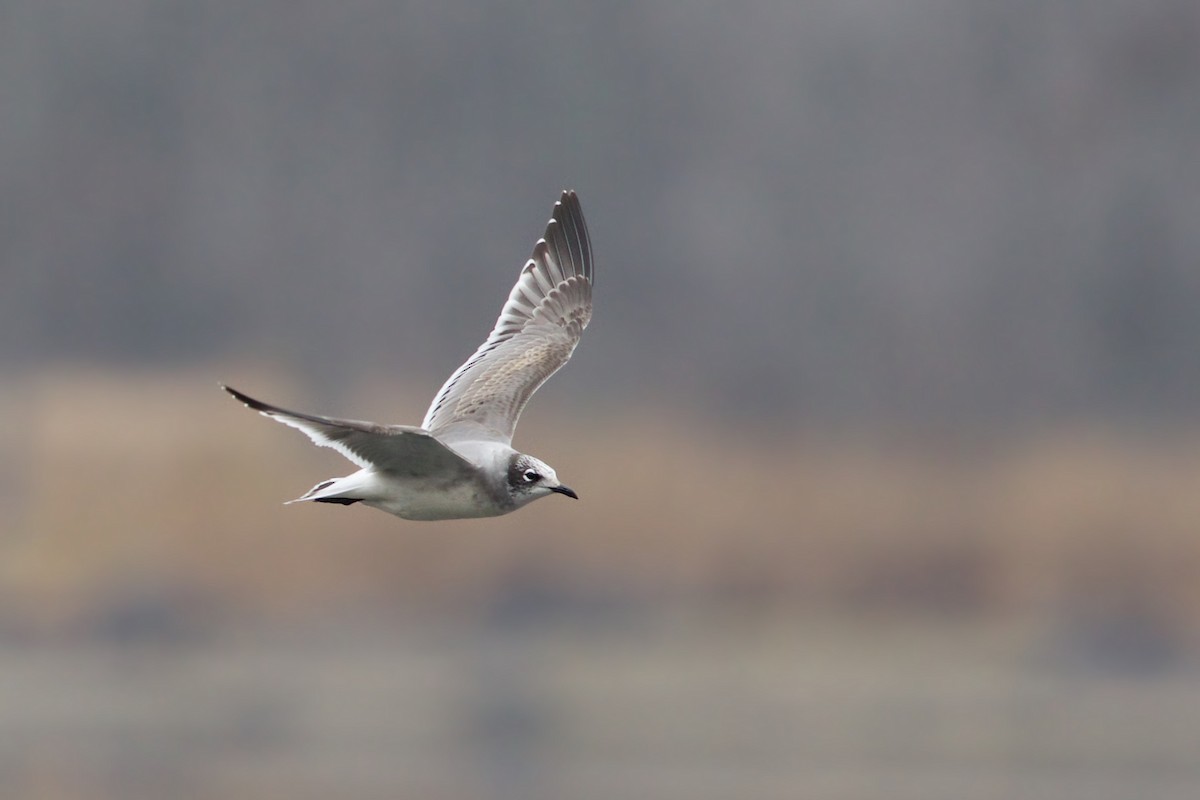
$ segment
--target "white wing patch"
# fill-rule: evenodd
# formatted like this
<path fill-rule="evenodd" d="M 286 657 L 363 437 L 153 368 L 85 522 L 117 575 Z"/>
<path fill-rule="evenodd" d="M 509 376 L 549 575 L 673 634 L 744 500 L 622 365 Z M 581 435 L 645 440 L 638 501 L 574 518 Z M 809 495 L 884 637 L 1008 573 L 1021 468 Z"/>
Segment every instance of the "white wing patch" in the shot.
<path fill-rule="evenodd" d="M 275 411 L 259 410 L 262 415 L 301 431 L 316 445 L 333 449 L 362 469 L 373 465 L 367 460 L 353 450 L 343 441 L 338 441 L 331 438 L 316 425 L 303 419 Z"/>

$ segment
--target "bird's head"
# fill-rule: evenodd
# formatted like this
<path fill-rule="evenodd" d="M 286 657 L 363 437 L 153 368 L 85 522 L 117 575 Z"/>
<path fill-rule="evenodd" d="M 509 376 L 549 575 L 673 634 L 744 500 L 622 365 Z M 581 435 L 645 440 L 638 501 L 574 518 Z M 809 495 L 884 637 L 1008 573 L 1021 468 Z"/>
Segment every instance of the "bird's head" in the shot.
<path fill-rule="evenodd" d="M 558 493 L 577 500 L 579 496 L 571 489 L 560 482 L 554 469 L 542 461 L 529 455 L 517 453 L 510 458 L 507 476 L 508 489 L 510 496 L 517 506 L 521 506 L 552 493 Z"/>

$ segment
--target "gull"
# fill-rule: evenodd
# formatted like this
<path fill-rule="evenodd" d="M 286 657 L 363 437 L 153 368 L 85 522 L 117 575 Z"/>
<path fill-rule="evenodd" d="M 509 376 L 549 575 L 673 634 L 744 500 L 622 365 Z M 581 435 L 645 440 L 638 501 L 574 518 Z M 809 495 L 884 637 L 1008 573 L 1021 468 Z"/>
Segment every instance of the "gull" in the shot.
<path fill-rule="evenodd" d="M 307 501 L 348 505 L 360 503 L 409 520 L 437 520 L 499 516 L 555 493 L 578 499 L 578 494 L 560 481 L 554 469 L 539 459 L 513 449 L 511 442 L 519 416 L 534 392 L 569 359 L 592 315 L 593 262 L 589 236 L 576 193 L 568 190 L 561 193 L 542 238 L 537 241 L 488 338 L 444 383 L 432 402 L 420 427 L 347 420 L 291 411 L 259 401 L 222 383 L 222 388 L 247 407 L 306 434 L 317 445 L 334 449 L 361 469 L 350 475 L 323 481 L 290 503 Z"/>

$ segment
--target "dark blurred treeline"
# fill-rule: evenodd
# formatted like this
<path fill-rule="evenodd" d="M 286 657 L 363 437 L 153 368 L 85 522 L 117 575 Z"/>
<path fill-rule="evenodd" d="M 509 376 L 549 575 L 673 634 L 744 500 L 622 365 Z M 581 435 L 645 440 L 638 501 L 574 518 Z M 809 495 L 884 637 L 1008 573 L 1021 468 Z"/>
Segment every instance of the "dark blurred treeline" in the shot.
<path fill-rule="evenodd" d="M 50 360 L 161 364 L 247 354 L 291 366 L 326 393 L 339 377 L 373 370 L 431 377 L 430 389 L 481 339 L 563 185 L 580 190 L 600 261 L 597 321 L 562 391 L 675 402 L 687 391 L 699 407 L 754 417 L 1040 420 L 1076 415 L 1195 416 L 1200 390 L 1200 6 L 1191 0 L 754 2 L 739 5 L 541 0 L 490 7 L 461 3 L 104 0 L 85 4 L 9 0 L 0 6 L 0 363 L 11 369 Z"/>

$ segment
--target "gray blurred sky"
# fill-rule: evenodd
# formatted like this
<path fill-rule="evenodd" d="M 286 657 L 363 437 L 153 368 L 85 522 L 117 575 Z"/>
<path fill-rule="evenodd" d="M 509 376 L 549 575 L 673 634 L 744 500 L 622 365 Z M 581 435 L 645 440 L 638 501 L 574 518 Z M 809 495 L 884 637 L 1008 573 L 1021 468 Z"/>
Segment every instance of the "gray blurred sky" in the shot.
<path fill-rule="evenodd" d="M 597 314 L 558 397 L 590 392 L 605 402 L 667 401 L 714 411 L 785 419 L 1042 420 L 1082 414 L 1195 417 L 1200 404 L 1200 5 L 1193 0 L 960 2 L 946 0 L 708 3 L 541 1 L 485 6 L 461 2 L 6 1 L 0 11 L 0 363 L 10 370 L 59 361 L 154 365 L 260 357 L 326 393 L 339 377 L 393 372 L 433 389 L 483 337 L 562 187 L 579 189 L 598 256 Z"/>

